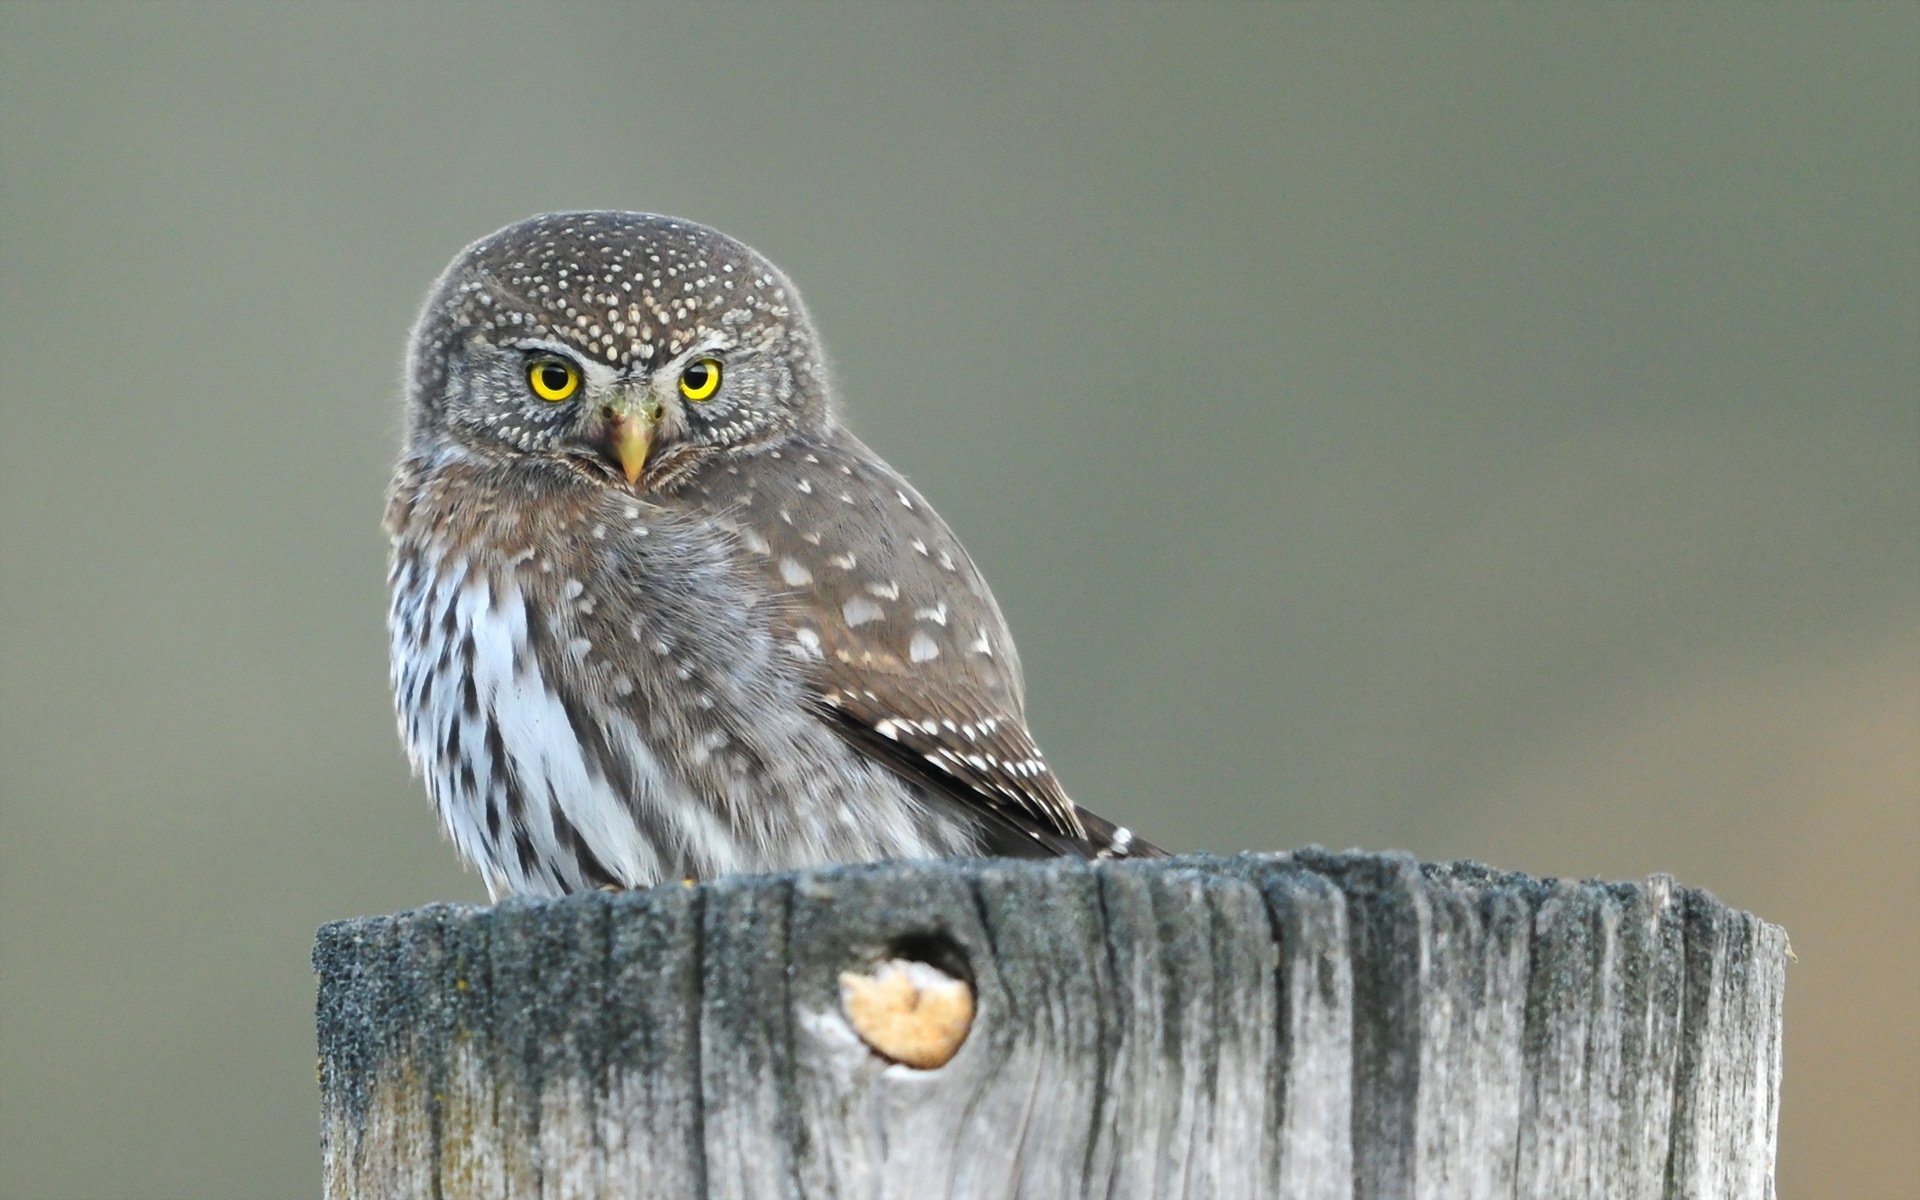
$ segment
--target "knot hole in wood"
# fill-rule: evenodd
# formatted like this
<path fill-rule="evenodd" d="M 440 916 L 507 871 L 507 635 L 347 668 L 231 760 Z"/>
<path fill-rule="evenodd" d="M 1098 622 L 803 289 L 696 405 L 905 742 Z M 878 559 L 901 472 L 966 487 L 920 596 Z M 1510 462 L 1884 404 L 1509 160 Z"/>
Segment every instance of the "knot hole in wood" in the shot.
<path fill-rule="evenodd" d="M 843 972 L 839 978 L 841 1009 L 851 1028 L 871 1050 L 891 1061 L 922 1070 L 937 1069 L 951 1060 L 966 1040 L 974 1019 L 976 990 L 968 956 L 956 940 L 942 932 L 922 932 L 899 936 L 890 943 L 884 959 L 862 969 Z"/>

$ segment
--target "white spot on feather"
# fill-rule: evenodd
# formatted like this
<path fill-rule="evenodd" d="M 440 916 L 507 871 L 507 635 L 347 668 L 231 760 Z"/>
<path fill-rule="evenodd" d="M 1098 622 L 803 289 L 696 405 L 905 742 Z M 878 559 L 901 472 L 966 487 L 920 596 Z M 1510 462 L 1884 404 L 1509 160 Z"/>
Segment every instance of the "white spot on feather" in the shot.
<path fill-rule="evenodd" d="M 923 632 L 916 632 L 909 643 L 909 659 L 916 663 L 931 660 L 939 656 L 940 651 L 938 646 L 930 636 Z"/>
<path fill-rule="evenodd" d="M 878 604 L 864 597 L 856 596 L 843 603 L 843 616 L 847 625 L 853 627 L 882 618 L 885 612 Z"/>

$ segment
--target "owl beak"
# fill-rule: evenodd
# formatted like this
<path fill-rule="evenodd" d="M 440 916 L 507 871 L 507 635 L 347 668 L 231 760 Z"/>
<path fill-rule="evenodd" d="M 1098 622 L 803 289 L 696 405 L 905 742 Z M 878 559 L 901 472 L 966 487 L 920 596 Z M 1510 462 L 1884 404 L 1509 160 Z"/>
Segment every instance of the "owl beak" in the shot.
<path fill-rule="evenodd" d="M 661 405 L 651 398 L 635 399 L 620 397 L 608 402 L 603 411 L 607 424 L 607 447 L 614 461 L 619 464 L 629 484 L 636 483 L 644 469 L 661 415 Z"/>

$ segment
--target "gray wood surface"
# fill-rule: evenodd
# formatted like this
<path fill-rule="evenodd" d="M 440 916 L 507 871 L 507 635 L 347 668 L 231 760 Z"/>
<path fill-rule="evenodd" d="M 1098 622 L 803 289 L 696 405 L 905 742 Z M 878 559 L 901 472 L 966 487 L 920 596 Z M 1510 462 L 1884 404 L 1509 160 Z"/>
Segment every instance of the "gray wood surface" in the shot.
<path fill-rule="evenodd" d="M 1404 856 L 1309 852 L 1119 864 L 976 862 L 845 868 L 487 908 L 442 906 L 325 926 L 315 946 L 325 1182 L 328 1197 L 1327 1197 L 1772 1197 L 1786 944 L 1782 930 L 1659 876 L 1640 885 L 1540 881 L 1465 864 L 1423 866 Z M 922 962 L 972 985 L 976 1011 L 964 1042 L 943 1066 L 921 1070 L 882 1058 L 848 1022 L 841 977 L 893 960 Z"/>

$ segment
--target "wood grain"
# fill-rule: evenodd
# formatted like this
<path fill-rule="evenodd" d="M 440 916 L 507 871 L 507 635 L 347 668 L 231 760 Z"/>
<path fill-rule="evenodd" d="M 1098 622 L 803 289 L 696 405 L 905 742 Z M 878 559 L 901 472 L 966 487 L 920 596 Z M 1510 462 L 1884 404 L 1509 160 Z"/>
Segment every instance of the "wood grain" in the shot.
<path fill-rule="evenodd" d="M 1638 884 L 1544 882 L 1467 864 L 1421 865 L 1404 856 L 1308 852 L 1099 865 L 994 861 L 853 867 L 486 908 L 442 906 L 325 926 L 315 945 L 326 1192 L 329 1197 L 1328 1197 L 1772 1197 L 1786 945 L 1783 931 L 1661 877 Z M 841 975 L 892 961 L 926 963 L 973 988 L 973 1025 L 949 1062 L 928 1071 L 887 1060 L 859 1037 L 842 1008 Z"/>

